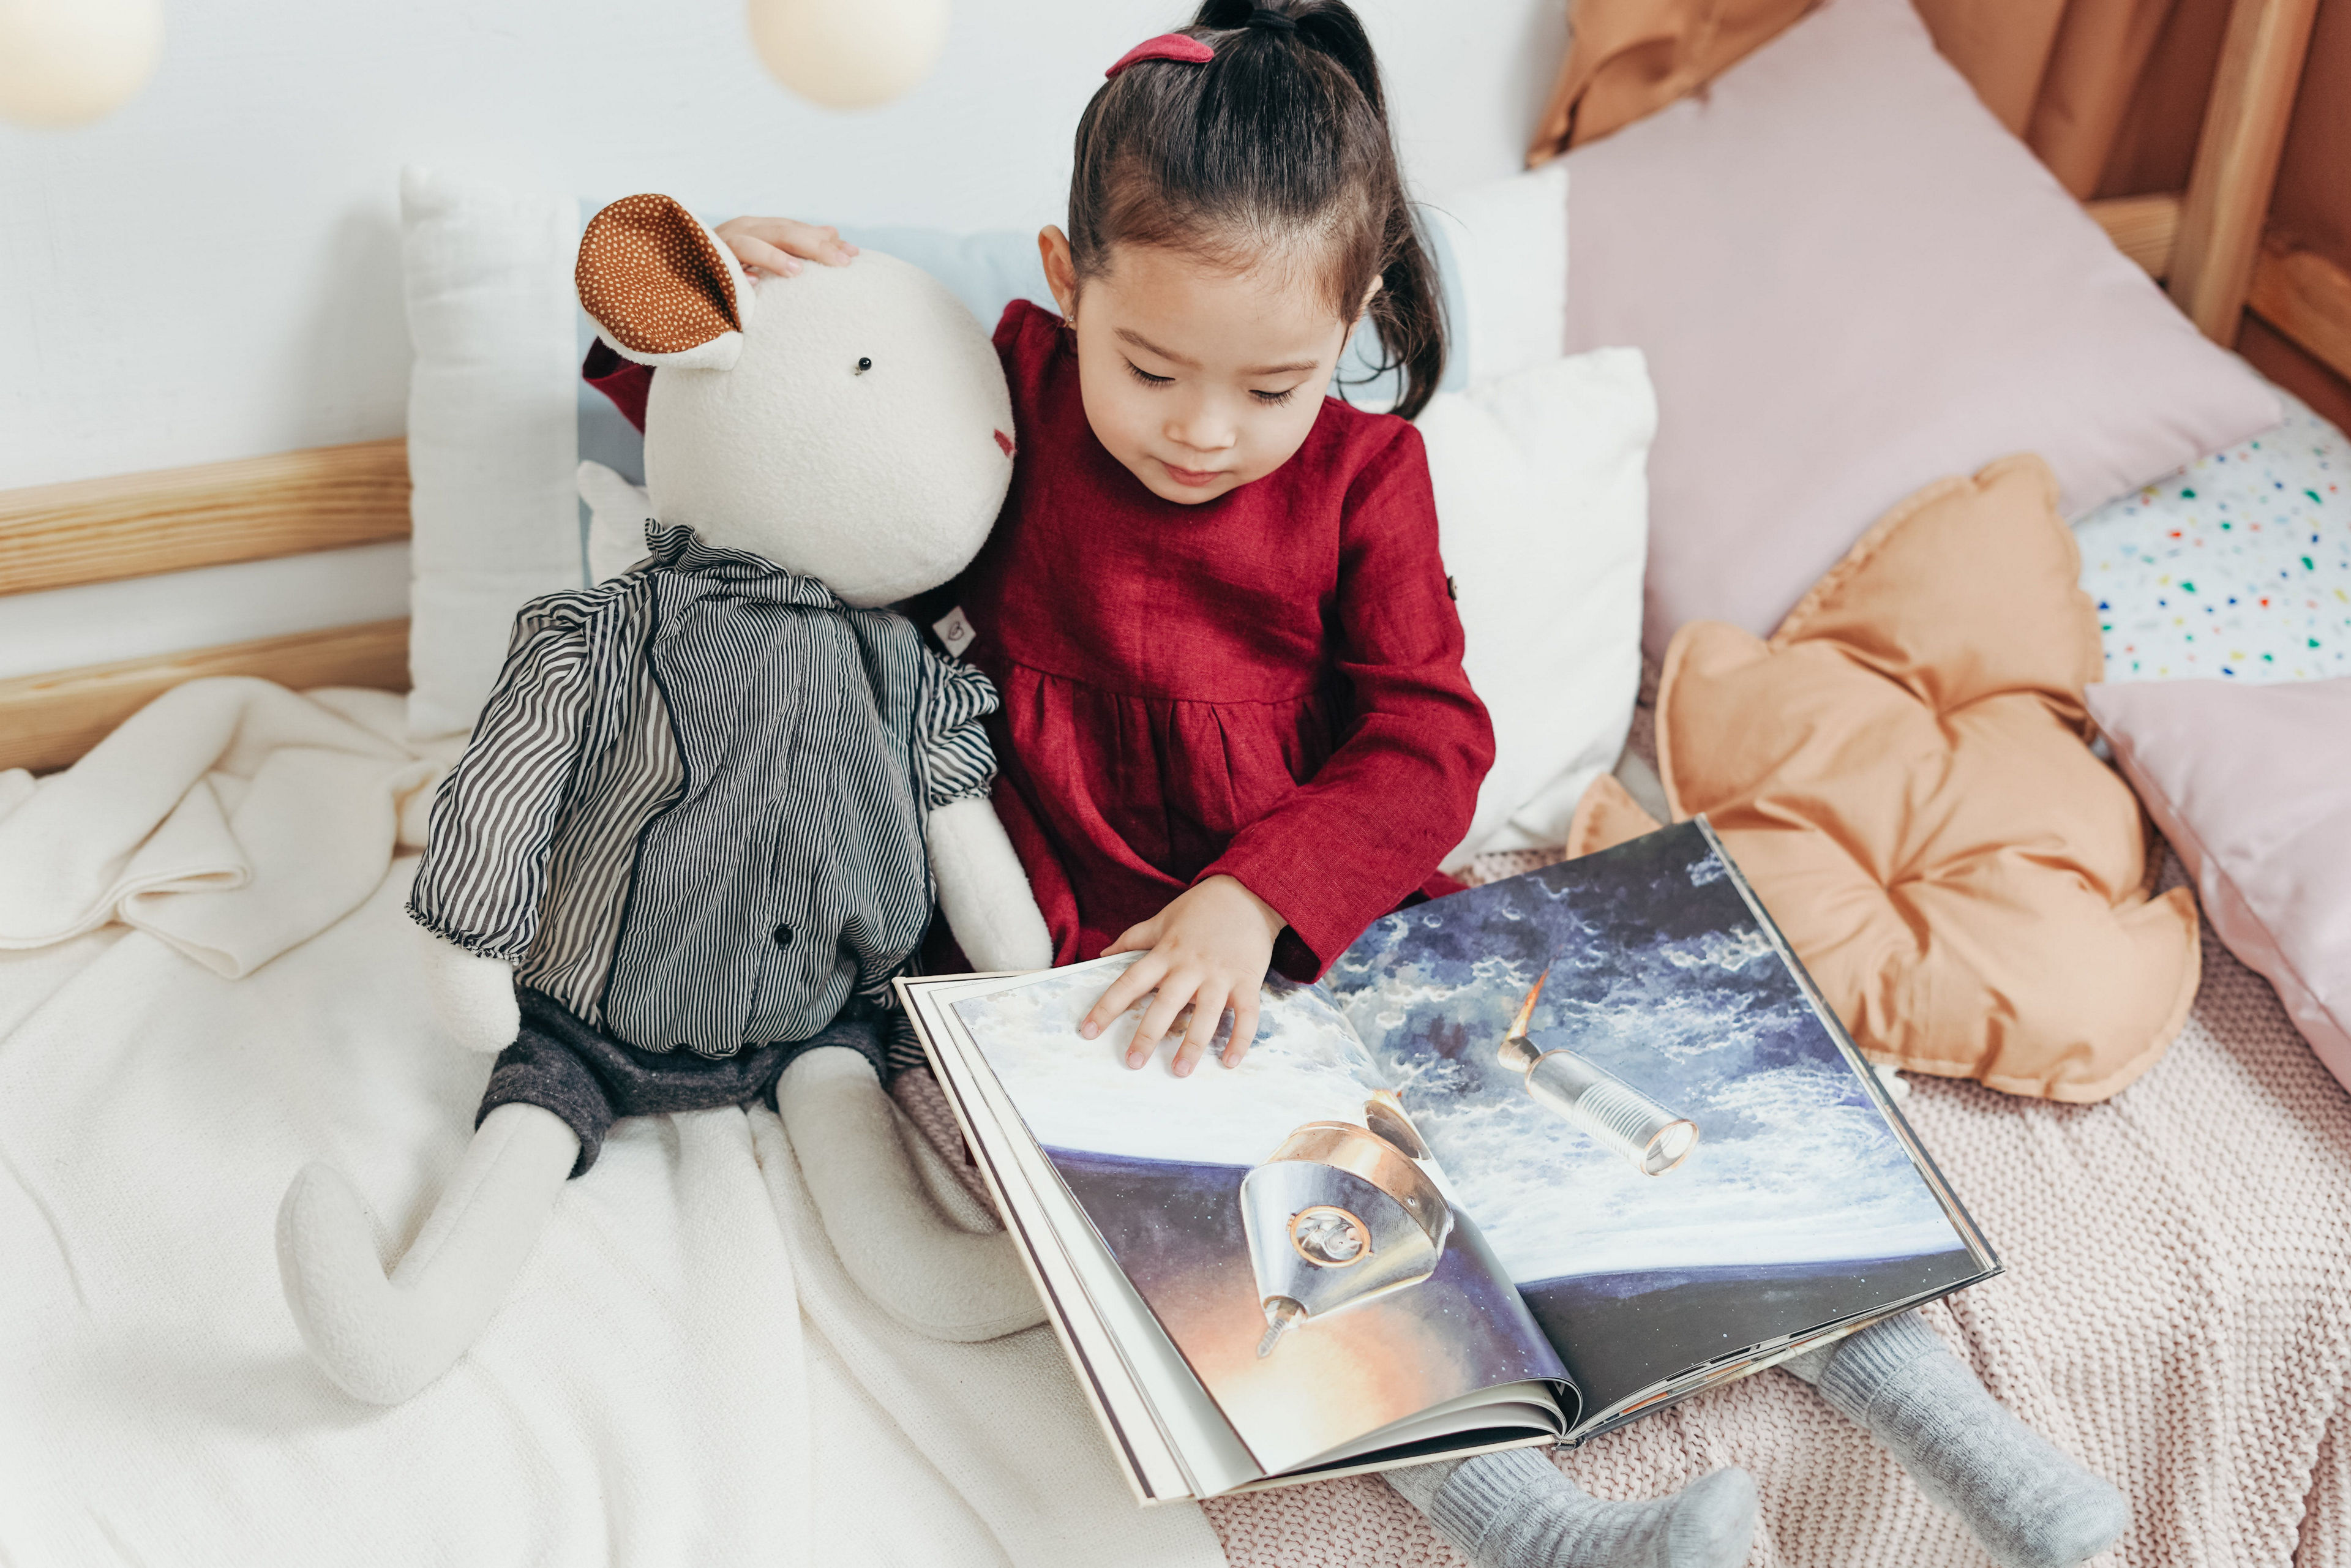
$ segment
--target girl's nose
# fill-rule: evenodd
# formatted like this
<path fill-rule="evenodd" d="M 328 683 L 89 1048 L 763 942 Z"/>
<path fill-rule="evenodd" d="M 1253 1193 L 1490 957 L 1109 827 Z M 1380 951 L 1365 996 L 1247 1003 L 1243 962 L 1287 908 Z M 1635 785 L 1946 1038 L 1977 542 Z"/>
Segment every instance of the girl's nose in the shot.
<path fill-rule="evenodd" d="M 1165 427 L 1165 435 L 1170 441 L 1191 451 L 1206 454 L 1220 453 L 1233 446 L 1237 440 L 1237 430 L 1229 419 L 1220 418 L 1213 403 L 1204 402 L 1180 412 Z"/>

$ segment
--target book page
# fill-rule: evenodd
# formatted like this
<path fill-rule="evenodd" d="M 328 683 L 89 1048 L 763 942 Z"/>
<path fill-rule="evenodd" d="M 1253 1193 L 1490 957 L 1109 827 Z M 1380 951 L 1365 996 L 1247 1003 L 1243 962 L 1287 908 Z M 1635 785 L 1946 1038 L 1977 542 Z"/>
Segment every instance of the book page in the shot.
<path fill-rule="evenodd" d="M 1269 981 L 1257 1042 L 1237 1070 L 1208 1061 L 1186 1080 L 1172 1075 L 1173 1040 L 1139 1072 L 1123 1065 L 1140 1012 L 1132 1010 L 1093 1042 L 1078 1037 L 1077 1024 L 1133 956 L 1074 967 L 951 1004 L 960 1025 L 1102 1243 L 1253 1458 L 1270 1475 L 1311 1463 L 1396 1423 L 1489 1389 L 1523 1406 L 1525 1384 L 1563 1378 L 1565 1370 L 1404 1115 L 1349 1026 L 1318 990 Z"/>
<path fill-rule="evenodd" d="M 1599 1420 L 1745 1352 L 1980 1278 L 1995 1265 L 1912 1154 L 1907 1130 L 1834 1023 L 1824 1024 L 1702 825 L 1688 822 L 1602 852 L 1407 909 L 1379 922 L 1335 964 L 1324 981 L 1404 1103 L 1584 1394 L 1586 1420 Z"/>
<path fill-rule="evenodd" d="M 1151 1383 L 1155 1346 L 1124 1346 L 1095 1300 L 1101 1294 L 1087 1281 L 1087 1258 L 1072 1254 L 1050 1199 L 1067 1197 L 1054 1176 L 1037 1183 L 1023 1155 L 1035 1151 L 1014 1115 L 1008 1131 L 989 1076 L 974 1069 L 956 1020 L 946 1010 L 947 999 L 1028 977 L 998 977 L 898 979 L 896 988 L 929 1052 L 942 1092 L 1048 1308 L 1048 1319 L 1071 1362 L 1081 1390 L 1092 1404 L 1142 1503 L 1201 1495 L 1258 1473 L 1243 1450 L 1232 1477 L 1217 1472 L 1228 1449 L 1238 1445 L 1186 1422 L 1205 1401 Z M 1206 1416 L 1222 1426 L 1212 1408 Z"/>

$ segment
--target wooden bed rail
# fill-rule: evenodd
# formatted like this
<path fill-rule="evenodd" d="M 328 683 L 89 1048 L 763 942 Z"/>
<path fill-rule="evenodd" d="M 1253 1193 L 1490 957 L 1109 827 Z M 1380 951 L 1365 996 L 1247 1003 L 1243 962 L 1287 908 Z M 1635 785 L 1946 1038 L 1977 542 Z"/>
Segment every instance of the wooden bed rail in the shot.
<path fill-rule="evenodd" d="M 2085 204 L 2089 213 L 2103 226 L 2116 247 L 2159 282 L 2168 277 L 2178 238 L 2183 201 L 2180 193 L 2171 193 L 2091 201 Z"/>
<path fill-rule="evenodd" d="M 2294 249 L 2283 235 L 2268 234 L 2249 263 L 2247 292 L 2241 304 L 2346 381 L 2351 381 L 2351 274 L 2314 252 Z M 2185 201 L 2177 193 L 2093 201 L 2087 207 L 2121 251 L 2158 280 L 2169 278 Z M 2236 336 L 2233 316 L 2231 329 L 2220 340 L 2232 346 Z"/>
<path fill-rule="evenodd" d="M 2234 0 L 2183 204 L 2167 285 L 2180 308 L 2206 336 L 2232 347 L 2252 283 L 2277 172 L 2315 16 L 2317 0 Z"/>
<path fill-rule="evenodd" d="M 2200 332 L 2232 348 L 2248 308 L 2346 380 L 2351 380 L 2351 275 L 2316 253 L 2299 251 L 2264 225 L 2314 20 L 2318 0 L 2234 0 L 2186 193 L 2092 201 L 2088 207 L 2122 251 L 2162 282 Z"/>
<path fill-rule="evenodd" d="M 0 596 L 395 540 L 410 534 L 405 441 L 393 439 L 0 492 Z"/>
<path fill-rule="evenodd" d="M 0 597 L 200 568 L 274 559 L 406 538 L 410 530 L 405 442 L 392 439 L 203 465 L 0 492 Z M 123 719 L 169 687 L 199 675 L 253 674 L 298 688 L 334 685 L 407 687 L 407 622 L 397 619 L 0 680 L 0 767 L 48 770 L 68 765 Z"/>
<path fill-rule="evenodd" d="M 2346 381 L 2351 381 L 2351 276 L 2317 253 L 2288 249 L 2281 240 L 2265 245 L 2254 266 L 2247 308 Z"/>
<path fill-rule="evenodd" d="M 265 639 L 0 681 L 0 768 L 25 768 L 37 773 L 68 766 L 128 717 L 172 686 L 201 676 L 256 675 L 298 690 L 331 685 L 405 690 L 408 685 L 408 621 L 400 619 Z"/>

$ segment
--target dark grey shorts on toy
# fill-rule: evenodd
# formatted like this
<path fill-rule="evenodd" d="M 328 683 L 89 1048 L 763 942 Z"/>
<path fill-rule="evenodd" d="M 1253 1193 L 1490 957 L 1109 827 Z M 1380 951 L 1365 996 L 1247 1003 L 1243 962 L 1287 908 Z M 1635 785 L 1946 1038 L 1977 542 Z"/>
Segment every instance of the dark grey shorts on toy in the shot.
<path fill-rule="evenodd" d="M 688 1051 L 662 1053 L 641 1051 L 593 1030 L 554 999 L 528 988 L 517 989 L 522 1023 L 517 1040 L 498 1055 L 476 1117 L 476 1126 L 500 1105 L 517 1103 L 538 1105 L 561 1118 L 578 1134 L 580 1147 L 571 1176 L 583 1175 L 597 1159 L 604 1136 L 616 1119 L 739 1105 L 763 1099 L 773 1107 L 776 1083 L 788 1065 L 806 1050 L 841 1045 L 860 1051 L 885 1082 L 889 1074 L 884 1048 L 885 1022 L 880 1016 L 841 1017 L 808 1040 L 746 1048 L 733 1056 L 714 1059 Z"/>

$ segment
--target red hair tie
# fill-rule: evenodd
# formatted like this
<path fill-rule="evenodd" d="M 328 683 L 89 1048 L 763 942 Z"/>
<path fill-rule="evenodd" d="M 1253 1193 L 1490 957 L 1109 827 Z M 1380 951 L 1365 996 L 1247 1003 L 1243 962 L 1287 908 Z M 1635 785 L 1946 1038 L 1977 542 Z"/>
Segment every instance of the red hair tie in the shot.
<path fill-rule="evenodd" d="M 1162 59 L 1195 65 L 1208 63 L 1215 56 L 1211 47 L 1196 38 L 1173 33 L 1155 37 L 1136 46 L 1123 56 L 1105 72 L 1105 78 L 1114 78 L 1131 66 L 1148 60 Z"/>

